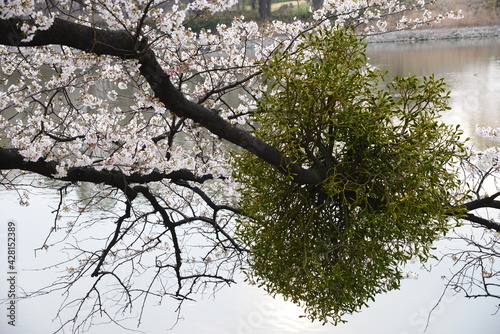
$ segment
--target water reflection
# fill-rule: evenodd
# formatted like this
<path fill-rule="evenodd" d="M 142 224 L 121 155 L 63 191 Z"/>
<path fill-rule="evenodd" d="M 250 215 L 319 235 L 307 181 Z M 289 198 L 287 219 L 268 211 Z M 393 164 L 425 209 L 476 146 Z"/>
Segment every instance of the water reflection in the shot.
<path fill-rule="evenodd" d="M 491 140 L 478 137 L 475 133 L 476 126 L 485 127 L 500 127 L 500 119 L 498 115 L 500 111 L 500 38 L 485 38 L 483 39 L 475 39 L 432 41 L 413 43 L 378 43 L 370 44 L 368 48 L 368 54 L 371 63 L 388 72 L 388 78 L 398 75 L 405 76 L 410 73 L 420 76 L 428 76 L 434 73 L 436 77 L 443 77 L 451 89 L 450 111 L 444 113 L 443 120 L 448 123 L 460 124 L 464 131 L 466 136 L 471 137 L 476 147 L 482 148 L 496 144 Z"/>

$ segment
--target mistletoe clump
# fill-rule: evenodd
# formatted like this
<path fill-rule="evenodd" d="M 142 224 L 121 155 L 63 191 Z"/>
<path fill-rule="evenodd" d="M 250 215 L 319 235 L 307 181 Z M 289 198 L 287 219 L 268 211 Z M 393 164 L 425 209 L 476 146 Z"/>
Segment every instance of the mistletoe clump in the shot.
<path fill-rule="evenodd" d="M 256 135 L 280 149 L 290 161 L 288 170 L 279 170 L 251 154 L 243 154 L 236 163 L 236 174 L 242 185 L 242 210 L 248 218 L 241 221 L 239 236 L 251 249 L 248 276 L 251 281 L 263 287 L 271 294 L 280 294 L 305 308 L 310 319 L 338 323 L 344 314 L 357 311 L 377 294 L 398 288 L 402 277 L 400 265 L 413 258 L 428 259 L 432 241 L 450 228 L 449 217 L 459 213 L 450 209 L 458 198 L 458 177 L 452 166 L 464 151 L 460 129 L 439 122 L 439 114 L 447 108 L 449 94 L 443 81 L 435 78 L 397 77 L 387 83 L 382 72 L 367 65 L 366 46 L 350 29 L 326 29 L 322 32 L 308 35 L 297 48 L 275 53 L 273 57 L 262 69 L 270 89 L 266 91 L 255 115 Z M 291 166 L 298 165 L 322 175 L 322 182 L 296 182 Z"/>

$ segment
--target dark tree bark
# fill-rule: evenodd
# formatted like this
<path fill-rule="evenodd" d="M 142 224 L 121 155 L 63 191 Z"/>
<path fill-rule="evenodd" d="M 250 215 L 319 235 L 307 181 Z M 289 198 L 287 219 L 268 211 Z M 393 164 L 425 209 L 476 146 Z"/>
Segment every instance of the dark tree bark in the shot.
<path fill-rule="evenodd" d="M 175 88 L 167 74 L 162 70 L 153 51 L 149 48 L 146 40 L 139 41 L 129 33 L 122 31 L 111 31 L 89 27 L 56 18 L 53 24 L 48 30 L 38 31 L 30 42 L 22 42 L 23 34 L 19 28 L 24 20 L 18 19 L 0 20 L 0 44 L 12 46 L 20 46 L 24 47 L 48 45 L 63 45 L 98 55 L 116 56 L 122 59 L 138 59 L 141 65 L 140 71 L 149 84 L 155 95 L 170 111 L 178 116 L 189 118 L 198 123 L 214 134 L 254 154 L 274 166 L 284 173 L 291 173 L 294 177 L 295 181 L 301 184 L 318 184 L 325 178 L 326 171 L 322 170 L 308 169 L 292 164 L 292 158 L 284 156 L 274 147 L 223 119 L 216 111 L 206 108 L 199 104 L 188 100 Z"/>
<path fill-rule="evenodd" d="M 164 180 L 171 180 L 172 182 L 187 181 L 202 183 L 214 177 L 209 174 L 201 176 L 195 176 L 192 172 L 183 169 L 171 172 L 166 174 L 155 172 L 146 175 L 136 174 L 126 175 L 117 170 L 110 171 L 108 170 L 98 170 L 88 167 L 73 167 L 68 170 L 67 176 L 60 178 L 61 181 L 76 182 L 90 182 L 98 184 L 105 184 L 119 189 L 125 193 L 131 201 L 137 196 L 137 192 L 130 187 L 129 184 L 142 184 Z M 41 158 L 35 162 L 25 161 L 23 157 L 17 149 L 6 149 L 0 147 L 0 170 L 6 170 L 17 169 L 32 172 L 50 178 L 57 173 L 55 161 L 47 162 Z"/>

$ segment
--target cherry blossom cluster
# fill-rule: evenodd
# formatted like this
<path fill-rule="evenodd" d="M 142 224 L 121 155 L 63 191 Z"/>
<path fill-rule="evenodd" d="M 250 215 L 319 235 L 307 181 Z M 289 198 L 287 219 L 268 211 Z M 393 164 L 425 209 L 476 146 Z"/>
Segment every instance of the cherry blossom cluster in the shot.
<path fill-rule="evenodd" d="M 470 164 L 474 167 L 472 172 L 477 171 L 481 173 L 485 172 L 494 174 L 500 172 L 500 147 L 496 146 L 492 146 L 482 150 L 475 150 L 471 152 L 470 160 Z M 477 127 L 476 132 L 479 136 L 494 141 L 500 141 L 500 128 L 484 127 Z"/>
<path fill-rule="evenodd" d="M 109 170 L 118 169 L 126 174 L 159 172 L 166 173 L 180 169 L 187 169 L 198 175 L 209 173 L 229 177 L 229 160 L 220 140 L 189 120 L 178 118 L 158 102 L 139 73 L 138 63 L 133 60 L 120 60 L 110 57 L 92 55 L 65 47 L 45 46 L 13 52 L 3 48 L 1 55 L 1 67 L 8 89 L 0 95 L 0 126 L 5 129 L 1 136 L 19 149 L 27 160 L 35 161 L 41 158 L 58 163 L 58 177 L 63 177 L 69 168 L 86 166 Z M 215 31 L 205 30 L 194 32 L 183 25 L 186 20 L 224 10 L 233 5 L 235 0 L 197 0 L 189 3 L 142 0 L 87 0 L 82 2 L 61 1 L 56 8 L 39 9 L 46 2 L 10 1 L 1 7 L 1 17 L 27 16 L 33 18 L 34 25 L 26 27 L 26 37 L 31 38 L 38 29 L 47 29 L 58 15 L 86 25 L 97 23 L 107 29 L 128 31 L 139 39 L 147 38 L 165 72 L 186 97 L 216 111 L 230 122 L 242 126 L 250 123 L 249 117 L 266 87 L 259 77 L 259 63 L 265 62 L 278 48 L 292 50 L 300 41 L 303 32 L 321 28 L 326 25 L 366 24 L 366 31 L 384 31 L 389 28 L 384 18 L 390 14 L 405 12 L 405 3 L 395 0 L 326 0 L 323 7 L 313 14 L 316 21 L 310 22 L 295 21 L 288 23 L 274 21 L 261 25 L 237 16 L 230 25 L 220 24 Z M 419 1 L 415 6 L 423 10 L 422 21 L 408 20 L 404 17 L 398 23 L 397 29 L 434 19 L 425 8 L 425 1 Z"/>
<path fill-rule="evenodd" d="M 482 151 L 473 151 L 470 157 L 470 162 L 472 166 L 476 169 L 483 171 L 498 171 L 500 168 L 500 147 L 491 147 L 486 149 Z"/>
<path fill-rule="evenodd" d="M 500 141 L 500 128 L 484 127 L 477 127 L 476 130 L 477 134 L 482 137 L 491 139 L 496 141 Z"/>
<path fill-rule="evenodd" d="M 6 1 L 2 1 L 0 4 L 0 19 L 6 19 L 16 17 L 24 17 L 30 15 L 34 11 L 35 7 L 35 1 L 31 0 L 10 0 Z"/>
<path fill-rule="evenodd" d="M 446 18 L 458 19 L 462 17 L 461 11 L 434 14 L 425 7 L 430 4 L 434 3 L 436 0 L 427 1 L 421 0 L 411 3 L 405 2 L 398 0 L 326 0 L 322 8 L 313 13 L 315 19 L 320 20 L 324 20 L 328 18 L 332 18 L 335 24 L 342 26 L 349 24 L 353 24 L 357 25 L 362 23 L 364 26 L 364 34 L 374 34 L 383 33 L 392 30 L 413 29 L 430 22 L 438 22 Z M 406 13 L 419 13 L 421 14 L 410 18 Z M 389 19 L 390 15 L 398 14 L 396 19 Z"/>
<path fill-rule="evenodd" d="M 54 16 L 47 11 L 38 10 L 40 7 L 44 7 L 46 5 L 45 1 L 37 0 L 11 0 L 0 3 L 0 19 L 19 18 L 27 18 L 31 19 L 30 23 L 24 22 L 20 28 L 24 35 L 23 41 L 31 41 L 34 35 L 37 30 L 46 30 L 53 24 Z M 66 1 L 62 1 L 64 4 Z"/>

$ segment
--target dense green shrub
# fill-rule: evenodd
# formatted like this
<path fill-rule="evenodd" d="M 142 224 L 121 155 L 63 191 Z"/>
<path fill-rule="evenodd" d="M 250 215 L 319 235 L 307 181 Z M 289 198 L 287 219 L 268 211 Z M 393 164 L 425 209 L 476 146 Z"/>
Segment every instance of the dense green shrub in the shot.
<path fill-rule="evenodd" d="M 240 222 L 239 236 L 251 249 L 248 276 L 251 281 L 263 287 L 271 294 L 280 294 L 305 308 L 309 318 L 338 323 L 344 314 L 357 311 L 376 295 L 399 287 L 401 276 L 400 265 L 414 257 L 427 260 L 432 241 L 449 229 L 450 208 L 459 195 L 457 191 L 459 180 L 452 163 L 463 153 L 460 129 L 439 122 L 439 113 L 447 109 L 448 94 L 444 81 L 435 78 L 397 77 L 386 84 L 383 73 L 367 65 L 364 43 L 349 29 L 338 29 L 310 36 L 294 51 L 279 52 L 261 69 L 270 86 L 255 115 L 256 135 L 276 146 L 296 164 L 323 172 L 325 177 L 321 184 L 296 184 L 292 174 L 283 173 L 251 154 L 244 154 L 236 159 L 236 175 L 242 185 L 242 210 L 249 218 Z"/>

